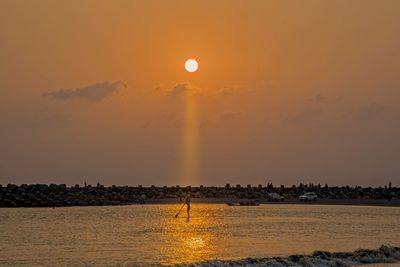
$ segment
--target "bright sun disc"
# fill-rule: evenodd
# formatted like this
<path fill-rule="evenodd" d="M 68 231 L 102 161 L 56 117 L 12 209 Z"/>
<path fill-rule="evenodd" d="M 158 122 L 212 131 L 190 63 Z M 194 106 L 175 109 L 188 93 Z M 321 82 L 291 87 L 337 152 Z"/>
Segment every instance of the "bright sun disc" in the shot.
<path fill-rule="evenodd" d="M 188 59 L 185 63 L 185 69 L 189 72 L 196 72 L 198 69 L 198 62 L 194 59 Z"/>

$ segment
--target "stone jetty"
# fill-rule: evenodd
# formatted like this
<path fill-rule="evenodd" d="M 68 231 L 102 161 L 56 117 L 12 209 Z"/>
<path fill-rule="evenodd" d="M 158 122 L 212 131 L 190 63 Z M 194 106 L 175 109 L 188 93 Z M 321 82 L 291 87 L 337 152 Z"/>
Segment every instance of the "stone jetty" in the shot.
<path fill-rule="evenodd" d="M 50 207 L 73 206 L 91 206 L 114 205 L 142 204 L 159 200 L 172 199 L 178 199 L 183 196 L 186 192 L 191 192 L 192 197 L 196 199 L 257 199 L 263 201 L 268 201 L 268 193 L 277 193 L 288 199 L 296 199 L 305 192 L 315 192 L 321 200 L 326 199 L 331 199 L 352 200 L 356 199 L 367 200 L 385 200 L 400 199 L 400 188 L 389 185 L 384 187 L 365 187 L 357 186 L 353 187 L 347 186 L 339 186 L 331 187 L 327 185 L 302 184 L 289 187 L 281 186 L 276 187 L 271 184 L 254 186 L 250 185 L 243 186 L 239 185 L 232 186 L 229 184 L 223 187 L 211 187 L 203 186 L 195 187 L 165 186 L 161 187 L 153 186 L 148 187 L 138 186 L 105 186 L 98 184 L 95 186 L 88 185 L 82 186 L 78 185 L 72 186 L 68 186 L 64 184 L 23 184 L 19 185 L 10 184 L 6 185 L 0 185 L 0 207 Z"/>

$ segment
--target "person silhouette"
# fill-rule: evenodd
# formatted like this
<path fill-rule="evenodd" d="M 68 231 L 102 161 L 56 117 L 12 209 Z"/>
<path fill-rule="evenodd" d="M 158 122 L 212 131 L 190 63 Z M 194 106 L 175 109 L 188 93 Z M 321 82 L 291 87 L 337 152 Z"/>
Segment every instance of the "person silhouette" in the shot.
<path fill-rule="evenodd" d="M 186 195 L 185 199 L 185 203 L 187 207 L 187 217 L 190 218 L 190 211 L 191 205 L 190 207 L 191 198 L 190 193 L 189 191 Z"/>

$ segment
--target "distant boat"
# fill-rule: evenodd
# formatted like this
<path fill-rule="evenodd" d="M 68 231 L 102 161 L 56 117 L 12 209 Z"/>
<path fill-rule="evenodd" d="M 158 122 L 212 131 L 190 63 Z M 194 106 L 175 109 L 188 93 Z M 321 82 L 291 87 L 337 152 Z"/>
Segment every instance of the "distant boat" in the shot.
<path fill-rule="evenodd" d="M 257 202 L 251 201 L 249 201 L 247 202 L 232 203 L 234 202 L 225 203 L 229 206 L 257 206 L 261 205 Z"/>

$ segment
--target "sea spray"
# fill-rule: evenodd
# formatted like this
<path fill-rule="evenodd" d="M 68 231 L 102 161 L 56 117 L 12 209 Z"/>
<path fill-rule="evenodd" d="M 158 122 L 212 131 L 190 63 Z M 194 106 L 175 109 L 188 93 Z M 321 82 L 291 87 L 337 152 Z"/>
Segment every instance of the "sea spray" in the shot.
<path fill-rule="evenodd" d="M 211 260 L 194 263 L 176 265 L 180 267 L 234 267 L 238 266 L 255 267 L 284 267 L 288 266 L 293 267 L 343 267 L 360 265 L 374 263 L 393 263 L 400 262 L 400 247 L 395 247 L 382 245 L 379 249 L 374 250 L 368 249 L 359 249 L 353 252 L 338 252 L 316 251 L 310 255 L 293 255 L 286 257 L 260 258 L 248 258 L 240 260 Z"/>

